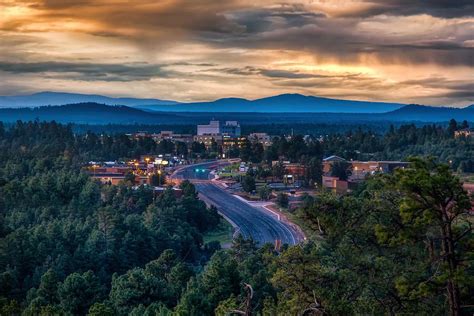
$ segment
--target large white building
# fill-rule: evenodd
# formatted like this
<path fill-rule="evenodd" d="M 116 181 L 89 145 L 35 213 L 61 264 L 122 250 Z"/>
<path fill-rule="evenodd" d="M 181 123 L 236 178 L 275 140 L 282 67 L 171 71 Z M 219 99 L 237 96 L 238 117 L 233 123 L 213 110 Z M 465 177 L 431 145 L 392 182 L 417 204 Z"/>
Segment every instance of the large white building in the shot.
<path fill-rule="evenodd" d="M 197 125 L 197 136 L 210 135 L 218 135 L 234 137 L 240 137 L 241 131 L 240 124 L 236 121 L 227 121 L 223 124 L 219 121 L 212 120 L 209 124 L 205 125 Z"/>

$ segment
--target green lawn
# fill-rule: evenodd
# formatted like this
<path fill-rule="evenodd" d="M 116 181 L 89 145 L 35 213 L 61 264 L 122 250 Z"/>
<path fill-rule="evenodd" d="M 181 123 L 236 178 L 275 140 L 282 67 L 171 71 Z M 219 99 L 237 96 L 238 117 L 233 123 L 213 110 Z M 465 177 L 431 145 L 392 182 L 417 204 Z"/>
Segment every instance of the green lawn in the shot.
<path fill-rule="evenodd" d="M 210 231 L 204 235 L 204 243 L 208 243 L 214 241 L 218 241 L 221 245 L 223 248 L 226 244 L 230 244 L 232 242 L 233 228 L 226 220 L 222 219 L 220 223 L 216 229 L 212 231 Z"/>

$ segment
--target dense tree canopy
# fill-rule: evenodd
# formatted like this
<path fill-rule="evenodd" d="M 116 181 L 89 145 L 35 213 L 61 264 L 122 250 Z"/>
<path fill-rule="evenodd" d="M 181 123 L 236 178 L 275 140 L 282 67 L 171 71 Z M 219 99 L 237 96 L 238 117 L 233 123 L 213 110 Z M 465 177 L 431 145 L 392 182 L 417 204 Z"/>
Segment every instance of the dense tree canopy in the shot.
<path fill-rule="evenodd" d="M 352 194 L 340 196 L 325 192 L 306 198 L 295 214 L 310 237 L 304 244 L 275 250 L 271 244 L 258 248 L 252 241 L 237 237 L 230 249 L 215 251 L 214 245 L 203 245 L 203 235 L 218 225 L 220 220 L 215 208 L 208 208 L 198 197 L 195 187 L 189 181 L 181 184 L 183 196 L 178 199 L 170 188 L 157 198 L 151 189 L 123 184 L 115 186 L 103 185 L 93 181 L 81 171 L 82 164 L 90 159 L 118 159 L 150 151 L 171 150 L 171 144 L 158 145 L 118 135 L 103 138 L 92 133 L 75 135 L 70 127 L 53 123 L 19 122 L 8 128 L 0 127 L 0 315 L 225 315 L 239 311 L 247 315 L 353 315 L 472 314 L 474 302 L 474 239 L 472 228 L 471 201 L 453 170 L 472 159 L 472 140 L 452 136 L 453 122 L 448 129 L 433 126 L 418 128 L 410 125 L 392 129 L 384 136 L 361 131 L 343 135 L 331 135 L 320 141 L 295 137 L 289 140 L 282 138 L 264 152 L 247 144 L 249 157 L 272 160 L 284 158 L 308 164 L 307 178 L 314 182 L 320 182 L 322 157 L 329 152 L 349 158 L 382 157 L 397 159 L 406 155 L 431 153 L 439 159 L 414 159 L 409 167 L 388 175 L 373 175 Z M 251 171 L 246 177 L 278 175 L 283 171 L 278 162 L 272 169 Z M 259 191 L 263 200 L 269 194 Z M 287 196 L 279 199 L 287 204 Z M 451 164 L 438 162 L 452 160 Z"/>
<path fill-rule="evenodd" d="M 34 315 L 48 311 L 78 315 L 86 314 L 92 305 L 96 311 L 109 308 L 120 314 L 127 314 L 140 305 L 159 302 L 168 307 L 176 305 L 182 290 L 201 262 L 205 262 L 209 255 L 203 244 L 203 234 L 218 225 L 220 218 L 215 209 L 210 209 L 198 198 L 191 183 L 183 183 L 183 196 L 178 200 L 170 189 L 156 199 L 152 189 L 145 187 L 132 187 L 126 184 L 115 186 L 100 185 L 81 172 L 82 163 L 93 157 L 104 159 L 136 154 L 128 137 L 117 136 L 120 144 L 111 145 L 109 154 L 98 147 L 95 134 L 75 136 L 69 127 L 53 123 L 18 123 L 9 129 L 1 131 L 0 142 L 0 292 L 3 309 L 17 304 L 28 314 Z M 153 145 L 137 144 L 139 153 L 148 151 Z M 137 285 L 140 289 L 133 289 L 135 278 L 143 278 Z M 131 294 L 140 290 L 143 294 Z M 105 305 L 93 305 L 101 302 Z"/>

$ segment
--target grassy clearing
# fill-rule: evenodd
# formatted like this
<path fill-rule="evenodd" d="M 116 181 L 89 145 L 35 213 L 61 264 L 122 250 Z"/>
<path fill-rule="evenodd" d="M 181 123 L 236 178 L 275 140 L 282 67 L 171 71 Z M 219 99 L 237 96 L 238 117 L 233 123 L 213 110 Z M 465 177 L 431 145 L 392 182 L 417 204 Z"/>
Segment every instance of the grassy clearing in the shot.
<path fill-rule="evenodd" d="M 222 248 L 223 246 L 232 242 L 233 228 L 226 220 L 222 219 L 219 225 L 212 231 L 207 232 L 204 236 L 204 243 L 208 243 L 213 241 L 217 241 L 221 244 Z"/>

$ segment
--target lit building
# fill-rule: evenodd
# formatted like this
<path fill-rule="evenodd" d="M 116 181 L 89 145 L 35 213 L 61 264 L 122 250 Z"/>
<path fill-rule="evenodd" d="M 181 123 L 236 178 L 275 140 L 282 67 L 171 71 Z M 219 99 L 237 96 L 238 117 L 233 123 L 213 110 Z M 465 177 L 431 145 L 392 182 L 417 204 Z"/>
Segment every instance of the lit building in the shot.
<path fill-rule="evenodd" d="M 232 147 L 236 147 L 241 148 L 244 146 L 247 139 L 244 137 L 237 137 L 223 136 L 222 147 L 223 145 L 224 150 L 228 149 Z"/>
<path fill-rule="evenodd" d="M 194 139 L 193 140 L 193 135 L 189 134 L 177 134 L 172 131 L 161 131 L 160 133 L 156 134 L 152 134 L 152 138 L 157 142 L 159 142 L 163 140 L 169 140 L 175 142 L 182 142 L 188 144 L 192 143 Z"/>
<path fill-rule="evenodd" d="M 266 133 L 252 133 L 248 135 L 248 140 L 253 143 L 259 143 L 263 145 L 264 148 L 269 147 L 272 145 L 272 141 L 270 136 Z"/>
<path fill-rule="evenodd" d="M 331 173 L 332 167 L 333 164 L 343 162 L 347 163 L 351 172 L 350 180 L 363 180 L 368 174 L 381 173 L 390 173 L 397 168 L 403 168 L 408 166 L 409 162 L 393 161 L 348 161 L 340 157 L 336 156 L 330 156 L 330 157 L 323 159 L 323 173 L 327 174 Z"/>
<path fill-rule="evenodd" d="M 345 193 L 348 191 L 349 187 L 349 182 L 347 181 L 341 180 L 337 177 L 327 176 L 323 176 L 322 179 L 322 186 L 336 193 L 340 194 Z"/>
<path fill-rule="evenodd" d="M 474 129 L 467 128 L 463 128 L 465 129 L 458 130 L 454 132 L 454 135 L 456 138 L 461 137 L 474 137 Z"/>
<path fill-rule="evenodd" d="M 202 143 L 207 147 L 211 147 L 214 142 L 218 144 L 216 145 L 222 146 L 223 142 L 223 136 L 218 134 L 215 134 L 211 135 L 198 135 L 194 136 L 194 141 L 199 142 L 197 143 Z"/>
<path fill-rule="evenodd" d="M 209 124 L 205 125 L 197 125 L 197 136 L 208 135 L 224 135 L 232 137 L 240 137 L 241 131 L 240 124 L 236 121 L 226 121 L 224 125 L 219 121 L 212 120 Z"/>

